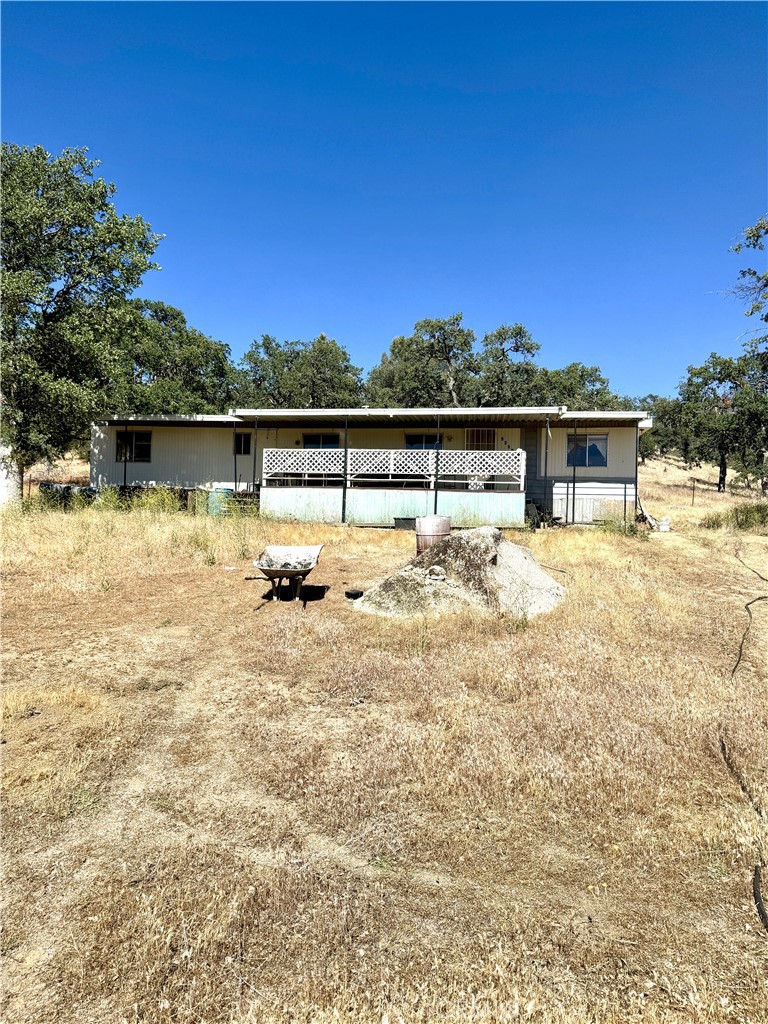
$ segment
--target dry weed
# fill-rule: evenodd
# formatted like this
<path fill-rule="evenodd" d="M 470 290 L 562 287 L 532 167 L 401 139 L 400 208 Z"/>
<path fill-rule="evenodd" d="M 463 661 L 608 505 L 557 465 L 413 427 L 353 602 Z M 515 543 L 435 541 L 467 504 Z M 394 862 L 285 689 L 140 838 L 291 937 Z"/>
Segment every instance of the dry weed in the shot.
<path fill-rule="evenodd" d="M 521 1019 L 555 1024 L 683 1021 L 756 1023 L 768 1018 L 768 946 L 751 898 L 751 867 L 766 854 L 765 811 L 768 791 L 765 603 L 757 609 L 738 672 L 732 671 L 745 624 L 744 602 L 764 585 L 735 555 L 765 575 L 766 539 L 705 533 L 683 519 L 684 481 L 673 467 L 650 483 L 655 513 L 672 515 L 677 532 L 644 539 L 594 530 L 554 530 L 510 536 L 528 545 L 567 587 L 568 599 L 556 612 L 527 624 L 474 612 L 442 620 L 389 621 L 356 614 L 342 596 L 346 587 L 379 580 L 412 554 L 412 534 L 98 510 L 4 517 L 7 578 L 5 601 L 6 956 L 7 1020 L 91 1024 L 104 1021 L 159 1022 L 491 1022 Z M 305 605 L 264 601 L 268 586 L 251 578 L 250 560 L 267 543 L 326 543 Z M 713 506 L 741 499 L 706 494 Z"/>

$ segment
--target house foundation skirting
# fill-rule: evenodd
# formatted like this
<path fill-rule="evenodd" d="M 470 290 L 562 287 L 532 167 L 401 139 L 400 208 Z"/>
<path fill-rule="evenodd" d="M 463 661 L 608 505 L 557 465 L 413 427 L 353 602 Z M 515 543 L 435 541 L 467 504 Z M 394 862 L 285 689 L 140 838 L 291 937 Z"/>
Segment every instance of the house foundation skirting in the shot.
<path fill-rule="evenodd" d="M 439 491 L 437 497 L 437 514 L 451 517 L 453 526 L 466 527 L 489 525 L 501 527 L 515 527 L 524 525 L 525 496 L 524 492 L 495 492 Z M 351 524 L 392 525 L 393 518 L 411 518 L 433 514 L 435 510 L 435 491 L 426 489 L 420 490 L 365 488 L 349 488 L 346 494 L 346 521 Z M 278 519 L 311 522 L 341 523 L 342 519 L 343 489 L 332 487 L 261 487 L 260 514 Z"/>

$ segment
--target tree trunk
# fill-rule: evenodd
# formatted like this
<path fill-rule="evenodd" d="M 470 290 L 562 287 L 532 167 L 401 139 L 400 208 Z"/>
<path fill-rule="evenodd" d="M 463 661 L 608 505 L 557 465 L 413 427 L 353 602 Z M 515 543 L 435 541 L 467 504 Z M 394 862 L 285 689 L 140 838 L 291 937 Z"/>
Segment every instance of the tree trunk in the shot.
<path fill-rule="evenodd" d="M 18 502 L 23 496 L 23 481 L 25 465 L 10 457 L 10 451 L 3 447 L 0 451 L 0 504 Z"/>
<path fill-rule="evenodd" d="M 455 407 L 460 407 L 461 405 L 456 392 L 456 382 L 452 366 L 449 363 L 448 384 L 448 388 L 452 398 Z"/>
<path fill-rule="evenodd" d="M 727 453 L 721 449 L 720 453 L 718 485 L 717 489 L 719 493 L 724 493 L 726 489 L 727 459 Z"/>

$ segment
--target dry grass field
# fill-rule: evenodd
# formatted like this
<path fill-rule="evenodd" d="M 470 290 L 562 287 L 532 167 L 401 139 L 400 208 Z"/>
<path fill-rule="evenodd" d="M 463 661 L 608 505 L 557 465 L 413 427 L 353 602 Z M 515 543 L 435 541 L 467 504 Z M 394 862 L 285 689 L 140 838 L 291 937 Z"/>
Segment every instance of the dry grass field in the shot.
<path fill-rule="evenodd" d="M 527 625 L 492 616 L 387 621 L 356 613 L 344 599 L 344 589 L 378 580 L 413 555 L 413 534 L 206 518 L 151 510 L 8 513 L 4 515 L 4 804 L 3 965 L 6 1023 L 163 1024 L 494 1022 L 763 1022 L 768 1019 L 768 939 L 753 900 L 753 866 L 768 857 L 768 601 L 756 603 L 738 670 L 733 671 L 748 618 L 743 605 L 768 589 L 768 536 L 701 528 L 702 514 L 749 499 L 749 495 L 718 495 L 702 469 L 692 507 L 690 474 L 671 462 L 643 468 L 640 484 L 651 513 L 672 516 L 673 533 L 639 536 L 576 528 L 516 534 L 568 589 L 564 605 Z M 250 561 L 265 543 L 322 543 L 327 546 L 306 587 L 307 604 L 266 602 L 268 585 L 251 577 Z"/>

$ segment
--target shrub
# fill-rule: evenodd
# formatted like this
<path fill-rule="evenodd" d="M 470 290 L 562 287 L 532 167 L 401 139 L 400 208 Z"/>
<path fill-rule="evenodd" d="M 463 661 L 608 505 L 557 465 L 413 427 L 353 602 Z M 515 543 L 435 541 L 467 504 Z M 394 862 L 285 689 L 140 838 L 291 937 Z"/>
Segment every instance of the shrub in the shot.
<path fill-rule="evenodd" d="M 141 490 L 132 497 L 131 502 L 132 507 L 137 510 L 161 514 L 174 513 L 183 510 L 179 493 L 169 488 L 159 487 L 150 489 Z"/>
<path fill-rule="evenodd" d="M 720 529 L 724 524 L 724 517 L 722 512 L 714 511 L 705 514 L 701 520 L 701 526 L 708 529 Z"/>
<path fill-rule="evenodd" d="M 737 505 L 732 508 L 722 512 L 708 512 L 701 520 L 701 526 L 708 529 L 730 528 L 745 531 L 759 530 L 768 527 L 768 502 L 760 501 Z"/>
<path fill-rule="evenodd" d="M 647 531 L 639 528 L 637 522 L 633 521 L 624 521 L 620 519 L 605 520 L 600 526 L 602 532 L 610 534 L 619 534 L 625 536 L 636 537 L 647 540 L 648 536 Z"/>

